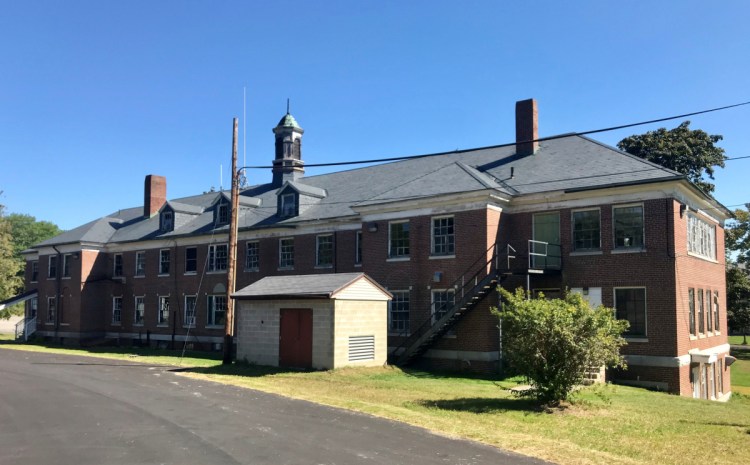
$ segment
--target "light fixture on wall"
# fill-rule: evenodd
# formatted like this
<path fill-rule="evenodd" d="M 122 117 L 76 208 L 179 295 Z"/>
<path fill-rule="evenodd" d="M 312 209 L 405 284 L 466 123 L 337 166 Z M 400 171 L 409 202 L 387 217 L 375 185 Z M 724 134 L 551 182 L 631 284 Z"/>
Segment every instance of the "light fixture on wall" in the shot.
<path fill-rule="evenodd" d="M 376 222 L 372 222 L 368 224 L 368 230 L 369 232 L 374 233 L 378 231 L 378 225 Z"/>
<path fill-rule="evenodd" d="M 681 205 L 680 203 L 680 218 L 683 218 L 687 210 L 688 212 L 689 210 L 689 208 L 687 204 L 682 203 Z"/>

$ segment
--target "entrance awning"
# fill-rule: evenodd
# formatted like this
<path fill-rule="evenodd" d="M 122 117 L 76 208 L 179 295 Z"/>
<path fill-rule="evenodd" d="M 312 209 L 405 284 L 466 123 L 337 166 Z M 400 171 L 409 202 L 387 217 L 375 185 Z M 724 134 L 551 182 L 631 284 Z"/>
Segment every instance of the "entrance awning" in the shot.
<path fill-rule="evenodd" d="M 716 362 L 718 358 L 718 354 L 715 352 L 702 351 L 698 351 L 690 354 L 691 358 L 691 363 L 704 363 L 708 364 Z"/>
<path fill-rule="evenodd" d="M 6 308 L 17 304 L 22 303 L 37 296 L 38 293 L 36 289 L 34 290 L 30 290 L 18 295 L 8 299 L 0 301 L 0 311 Z"/>

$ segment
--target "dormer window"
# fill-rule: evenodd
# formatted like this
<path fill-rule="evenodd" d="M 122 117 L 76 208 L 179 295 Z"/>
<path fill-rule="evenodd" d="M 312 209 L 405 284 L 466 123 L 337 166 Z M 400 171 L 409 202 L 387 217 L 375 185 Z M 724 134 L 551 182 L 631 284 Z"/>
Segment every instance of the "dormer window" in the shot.
<path fill-rule="evenodd" d="M 163 232 L 170 232 L 174 230 L 174 215 L 173 211 L 169 210 L 164 210 L 161 214 L 161 218 L 160 230 Z"/>
<path fill-rule="evenodd" d="M 297 215 L 297 195 L 294 193 L 286 193 L 281 196 L 280 216 L 285 217 L 291 217 Z"/>
<path fill-rule="evenodd" d="M 219 203 L 217 207 L 216 220 L 217 224 L 222 225 L 220 224 L 225 224 L 229 223 L 230 209 L 229 204 L 225 203 Z"/>

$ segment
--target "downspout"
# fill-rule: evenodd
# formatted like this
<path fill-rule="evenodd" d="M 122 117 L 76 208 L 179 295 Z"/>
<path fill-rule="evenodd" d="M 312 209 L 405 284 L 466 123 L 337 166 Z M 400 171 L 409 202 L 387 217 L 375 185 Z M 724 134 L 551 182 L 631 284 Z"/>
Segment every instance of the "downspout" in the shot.
<path fill-rule="evenodd" d="M 61 284 L 61 278 L 62 256 L 61 252 L 57 249 L 55 245 L 52 245 L 52 247 L 55 251 L 57 253 L 55 274 L 56 287 L 55 304 L 56 308 L 55 317 L 55 336 L 57 338 L 60 324 L 60 310 L 62 307 Z"/>

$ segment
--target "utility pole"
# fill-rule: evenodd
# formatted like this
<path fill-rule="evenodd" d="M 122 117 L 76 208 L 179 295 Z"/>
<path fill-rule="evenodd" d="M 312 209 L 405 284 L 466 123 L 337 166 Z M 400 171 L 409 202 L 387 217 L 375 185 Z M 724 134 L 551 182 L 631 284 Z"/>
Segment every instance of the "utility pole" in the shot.
<path fill-rule="evenodd" d="M 238 119 L 234 118 L 233 123 L 232 159 L 231 170 L 231 201 L 228 258 L 226 311 L 225 324 L 225 334 L 223 352 L 223 364 L 227 365 L 232 363 L 233 335 L 234 329 L 234 302 L 231 296 L 235 291 L 237 250 L 238 213 L 239 197 L 239 183 L 237 167 L 237 157 Z"/>

